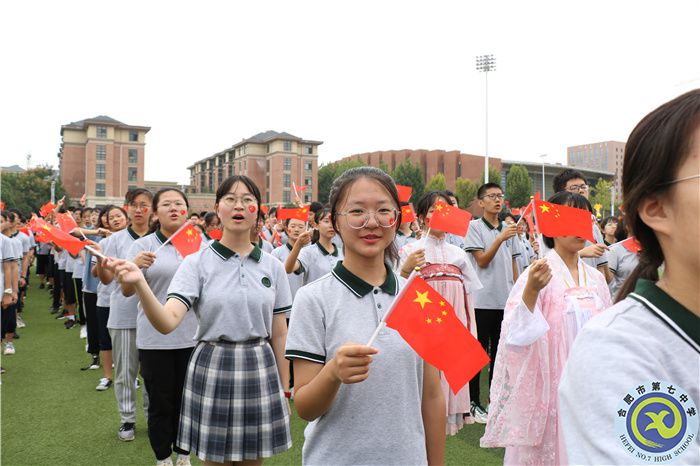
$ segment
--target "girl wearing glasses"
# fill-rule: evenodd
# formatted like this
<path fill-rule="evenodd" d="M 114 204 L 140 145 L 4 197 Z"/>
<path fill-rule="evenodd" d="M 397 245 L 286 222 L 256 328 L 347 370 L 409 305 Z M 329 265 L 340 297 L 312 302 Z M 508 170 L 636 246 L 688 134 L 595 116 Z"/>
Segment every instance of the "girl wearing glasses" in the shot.
<path fill-rule="evenodd" d="M 421 276 L 447 300 L 453 307 L 457 316 L 476 338 L 476 326 L 471 292 L 482 287 L 480 282 L 464 250 L 448 242 L 445 232 L 430 228 L 430 233 L 422 240 L 407 244 L 399 251 L 401 275 L 406 278 L 419 267 Z M 453 393 L 445 379 L 441 375 L 441 385 L 447 408 L 446 433 L 454 436 L 464 425 L 474 423 L 473 417 L 463 415 L 470 412 L 470 402 L 469 385 L 465 386 L 457 395 Z M 435 203 L 439 201 L 450 203 L 445 193 L 434 191 L 423 195 L 416 205 L 416 214 L 419 222 L 424 226 L 428 225 L 432 216 Z"/>
<path fill-rule="evenodd" d="M 121 283 L 135 288 L 146 316 L 156 330 L 166 334 L 176 330 L 191 309 L 197 317 L 199 323 L 194 339 L 198 342 L 188 363 L 183 394 L 177 444 L 180 450 L 193 452 L 208 465 L 236 462 L 261 465 L 263 459 L 291 448 L 288 396 L 288 365 L 283 357 L 287 330 L 285 313 L 291 306 L 292 299 L 287 278 L 279 261 L 250 243 L 250 231 L 257 223 L 260 213 L 260 193 L 253 181 L 244 176 L 232 176 L 223 182 L 217 190 L 215 208 L 223 229 L 222 240 L 214 240 L 205 248 L 185 258 L 175 274 L 169 287 L 165 304 L 161 304 L 149 286 L 140 269 L 130 261 L 116 260 L 116 272 Z"/>
<path fill-rule="evenodd" d="M 444 460 L 444 400 L 437 370 L 421 360 L 395 330 L 386 327 L 380 332 L 374 348 L 365 345 L 405 283 L 404 279 L 395 275 L 390 265 L 398 259 L 393 241 L 400 222 L 399 199 L 393 180 L 378 168 L 362 167 L 346 171 L 334 181 L 330 196 L 332 224 L 344 241 L 345 258 L 337 263 L 332 272 L 299 290 L 294 302 L 285 356 L 293 361 L 295 377 L 295 404 L 298 414 L 309 423 L 306 429 L 302 460 L 304 464 L 352 465 L 357 464 L 442 464 Z"/>
<path fill-rule="evenodd" d="M 315 213 L 316 229 L 302 233 L 285 261 L 285 268 L 287 273 L 303 274 L 303 285 L 310 283 L 331 272 L 336 263 L 343 259 L 343 253 L 332 241 L 336 234 L 331 219 L 330 209 L 324 208 Z M 313 234 L 310 242 L 315 243 L 307 247 L 303 246 L 309 243 L 309 237 Z"/>
<path fill-rule="evenodd" d="M 631 233 L 641 244 L 639 263 L 620 289 L 614 306 L 586 326 L 575 343 L 565 369 L 560 386 L 561 426 L 570 464 L 625 464 L 638 462 L 642 452 L 650 463 L 661 457 L 672 459 L 675 464 L 700 464 L 700 438 L 698 434 L 698 404 L 700 400 L 700 295 L 697 290 L 700 273 L 700 221 L 698 215 L 700 208 L 700 89 L 695 89 L 662 105 L 641 120 L 629 136 L 625 152 L 622 184 L 624 201 L 625 221 Z M 620 440 L 621 435 L 630 440 L 627 448 Z M 658 268 L 664 264 L 664 271 L 661 277 Z"/>

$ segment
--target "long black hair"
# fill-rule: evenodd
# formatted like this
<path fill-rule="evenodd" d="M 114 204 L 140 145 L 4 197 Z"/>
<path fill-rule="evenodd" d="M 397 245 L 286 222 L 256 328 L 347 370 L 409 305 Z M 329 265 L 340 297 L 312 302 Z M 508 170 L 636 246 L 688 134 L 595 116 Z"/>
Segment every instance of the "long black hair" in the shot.
<path fill-rule="evenodd" d="M 625 150 L 622 184 L 625 218 L 630 233 L 640 242 L 642 249 L 639 255 L 639 263 L 620 289 L 616 298 L 616 302 L 623 299 L 634 290 L 637 280 L 641 278 L 655 281 L 659 280 L 658 269 L 664 261 L 664 255 L 654 230 L 644 223 L 638 212 L 644 200 L 651 196 L 665 194 L 671 187 L 670 183 L 675 179 L 679 168 L 689 155 L 692 148 L 693 133 L 700 124 L 700 89 L 694 89 L 660 106 L 644 117 L 631 132 Z"/>

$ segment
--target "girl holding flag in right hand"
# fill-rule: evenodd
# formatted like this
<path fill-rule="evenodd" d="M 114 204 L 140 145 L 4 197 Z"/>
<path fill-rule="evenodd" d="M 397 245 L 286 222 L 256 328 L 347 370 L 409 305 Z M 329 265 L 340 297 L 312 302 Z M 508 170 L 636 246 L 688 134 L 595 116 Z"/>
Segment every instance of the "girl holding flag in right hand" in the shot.
<path fill-rule="evenodd" d="M 332 226 L 344 240 L 345 256 L 329 273 L 299 290 L 294 301 L 285 356 L 293 361 L 295 377 L 295 405 L 299 415 L 310 422 L 305 431 L 303 463 L 307 465 L 380 464 L 442 464 L 444 460 L 445 423 L 445 405 L 437 369 L 424 362 L 394 329 L 386 328 L 379 333 L 375 348 L 352 341 L 367 342 L 405 283 L 404 279 L 395 275 L 390 265 L 396 262 L 396 251 L 392 243 L 400 221 L 398 193 L 392 179 L 381 170 L 367 166 L 346 171 L 334 181 L 330 196 Z"/>

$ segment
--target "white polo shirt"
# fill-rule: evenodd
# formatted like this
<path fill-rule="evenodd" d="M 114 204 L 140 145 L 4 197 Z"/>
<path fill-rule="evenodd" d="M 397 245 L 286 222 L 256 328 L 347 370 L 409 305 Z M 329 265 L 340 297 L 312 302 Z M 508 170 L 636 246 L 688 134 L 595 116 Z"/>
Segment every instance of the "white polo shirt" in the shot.
<path fill-rule="evenodd" d="M 117 284 L 115 279 L 110 283 L 106 285 L 101 282 L 98 277 L 96 277 L 98 281 L 97 286 L 97 301 L 96 305 L 100 307 L 109 308 L 110 304 L 111 295 Z M 101 248 L 104 253 L 112 239 L 114 235 L 111 235 L 99 242 Z M 96 264 L 97 260 L 97 257 L 91 257 L 91 266 Z"/>
<path fill-rule="evenodd" d="M 296 291 L 303 285 L 303 275 L 292 272 L 286 275 L 288 279 L 293 300 L 296 295 Z M 272 251 L 271 255 L 279 260 L 283 264 L 284 264 L 291 251 L 292 247 L 289 243 L 286 243 L 281 246 L 276 248 Z M 291 309 L 287 313 L 287 317 L 288 319 L 291 313 Z"/>
<path fill-rule="evenodd" d="M 332 252 L 327 251 L 318 241 L 316 243 L 303 248 L 298 255 L 298 260 L 301 265 L 299 273 L 303 274 L 303 283 L 308 284 L 331 272 L 338 261 L 343 260 L 343 255 L 339 248 L 333 243 L 334 249 Z"/>
<path fill-rule="evenodd" d="M 155 261 L 151 266 L 142 270 L 143 275 L 158 301 L 164 304 L 167 299 L 167 291 L 174 276 L 183 259 L 174 246 L 169 242 L 163 248 L 159 249 L 167 239 L 158 229 L 157 231 L 134 241 L 127 253 L 127 258 L 132 261 L 141 251 L 157 252 Z M 136 342 L 137 349 L 162 350 L 194 347 L 196 343 L 194 339 L 197 327 L 197 319 L 194 313 L 188 312 L 175 330 L 167 335 L 161 333 L 155 329 L 145 314 L 140 301 L 138 303 Z M 206 248 L 207 244 L 203 240 L 200 245 L 200 250 Z"/>
<path fill-rule="evenodd" d="M 130 297 L 126 297 L 122 294 L 120 286 L 113 280 L 114 288 L 110 296 L 110 312 L 107 327 L 111 329 L 135 329 L 138 311 L 138 295 L 136 294 Z M 140 238 L 138 234 L 129 227 L 111 235 L 109 243 L 104 247 L 104 253 L 107 257 L 122 258 L 127 258 L 127 254 L 131 246 L 136 240 Z"/>
<path fill-rule="evenodd" d="M 484 309 L 503 310 L 514 283 L 512 260 L 520 255 L 520 249 L 513 243 L 517 240 L 513 237 L 503 242 L 487 267 L 483 268 L 478 265 L 472 254 L 469 254 L 472 264 L 483 287 L 473 293 L 474 301 L 474 307 L 478 309 Z M 484 252 L 489 249 L 505 226 L 503 221 L 496 226 L 492 225 L 483 218 L 471 221 L 465 241 L 465 252 L 480 251 Z"/>
<path fill-rule="evenodd" d="M 284 313 L 291 308 L 292 298 L 284 267 L 277 259 L 255 247 L 248 256 L 243 257 L 214 240 L 208 247 L 186 257 L 178 269 L 168 289 L 168 298 L 178 299 L 196 314 L 199 320 L 199 326 L 195 337 L 197 341 L 220 341 L 241 342 L 258 338 L 270 339 L 272 332 L 273 314 Z"/>
<path fill-rule="evenodd" d="M 368 378 L 362 383 L 341 385 L 329 410 L 305 428 L 302 462 L 307 465 L 400 464 L 405 465 L 426 464 L 425 435 L 421 410 L 421 400 L 423 381 L 423 361 L 394 329 L 384 328 L 373 345 L 380 351 L 373 358 Z M 387 266 L 387 278 L 381 286 L 374 287 L 348 271 L 340 260 L 331 273 L 299 289 L 294 303 L 286 347 L 286 357 L 291 360 L 302 359 L 323 365 L 333 358 L 338 348 L 348 341 L 367 342 L 406 281 L 396 275 Z"/>
<path fill-rule="evenodd" d="M 613 280 L 608 284 L 613 298 L 629 276 L 639 263 L 639 258 L 638 254 L 630 251 L 625 248 L 623 244 L 619 243 L 612 244 L 608 253 L 608 266 L 613 275 Z"/>

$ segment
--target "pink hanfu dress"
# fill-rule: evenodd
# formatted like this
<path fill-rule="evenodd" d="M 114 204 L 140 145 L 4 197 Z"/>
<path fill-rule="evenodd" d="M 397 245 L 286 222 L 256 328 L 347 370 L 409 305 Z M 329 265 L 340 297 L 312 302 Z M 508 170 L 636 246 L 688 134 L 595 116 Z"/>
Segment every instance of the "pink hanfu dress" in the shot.
<path fill-rule="evenodd" d="M 426 264 L 420 270 L 421 276 L 452 305 L 458 318 L 472 334 L 475 338 L 477 337 L 474 310 L 470 294 L 475 290 L 483 288 L 465 252 L 458 247 L 446 242 L 444 238 L 440 239 L 431 236 L 424 239 L 407 244 L 399 251 L 401 267 L 409 255 L 416 250 L 424 247 Z M 441 384 L 446 403 L 446 434 L 455 435 L 466 423 L 474 423 L 471 418 L 464 419 L 464 413 L 468 413 L 470 408 L 469 385 L 465 385 L 455 396 L 441 372 Z"/>
<path fill-rule="evenodd" d="M 522 299 L 528 276 L 529 268 L 521 275 L 510 293 L 506 306 L 490 395 L 491 400 L 486 431 L 480 442 L 481 447 L 506 447 L 504 465 L 558 465 L 566 463 L 565 451 L 559 446 L 558 431 L 558 411 L 557 390 L 563 369 L 575 337 L 588 320 L 612 305 L 608 287 L 602 273 L 578 259 L 579 283 L 577 287 L 567 267 L 554 249 L 545 256 L 552 271 L 551 281 L 540 291 L 533 313 L 526 307 Z"/>

